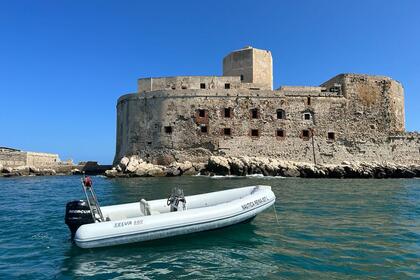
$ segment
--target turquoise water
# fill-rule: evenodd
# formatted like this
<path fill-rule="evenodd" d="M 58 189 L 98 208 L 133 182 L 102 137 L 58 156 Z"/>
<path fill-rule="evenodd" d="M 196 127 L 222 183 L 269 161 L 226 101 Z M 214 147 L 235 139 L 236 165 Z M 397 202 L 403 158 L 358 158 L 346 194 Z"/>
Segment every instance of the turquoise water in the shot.
<path fill-rule="evenodd" d="M 96 190 L 102 205 L 139 201 L 140 197 L 151 199 L 166 197 L 173 186 L 182 186 L 187 195 L 255 184 L 267 184 L 272 186 L 277 198 L 276 207 L 279 225 L 272 209 L 260 214 L 252 222 L 219 230 L 162 240 L 100 249 L 79 249 L 70 243 L 68 230 L 64 222 L 65 202 L 83 197 L 78 177 L 61 177 L 0 178 L 0 279 L 187 279 L 420 279 L 420 180 L 336 180 L 264 178 L 233 178 L 215 179 L 200 177 L 109 179 L 94 177 Z"/>

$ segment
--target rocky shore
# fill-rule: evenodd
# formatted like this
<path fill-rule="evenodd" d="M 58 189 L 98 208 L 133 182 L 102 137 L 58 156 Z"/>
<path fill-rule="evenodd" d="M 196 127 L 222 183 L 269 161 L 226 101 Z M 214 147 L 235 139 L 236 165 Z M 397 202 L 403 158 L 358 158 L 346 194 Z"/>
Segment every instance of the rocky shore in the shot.
<path fill-rule="evenodd" d="M 187 161 L 182 163 L 174 162 L 168 166 L 156 165 L 147 162 L 136 156 L 122 158 L 119 164 L 111 169 L 106 171 L 105 175 L 110 178 L 121 177 L 145 177 L 168 176 L 193 175 L 201 174 L 210 176 L 219 175 L 223 176 L 230 175 L 243 176 L 257 174 L 268 176 L 297 177 L 310 178 L 407 178 L 420 177 L 420 165 L 415 165 L 407 166 L 393 163 L 367 162 L 342 162 L 341 164 L 327 165 L 316 165 L 308 163 L 285 161 L 277 159 L 253 157 L 231 157 L 213 156 L 205 163 L 192 163 Z"/>
<path fill-rule="evenodd" d="M 56 175 L 57 173 L 54 169 L 50 168 L 37 168 L 33 166 L 22 166 L 11 168 L 13 167 L 4 167 L 0 166 L 0 177 L 6 177 L 27 176 L 47 176 Z"/>
<path fill-rule="evenodd" d="M 182 162 L 184 163 L 175 162 L 167 166 L 159 165 L 155 165 L 147 162 L 137 156 L 132 156 L 130 157 L 123 157 L 118 165 L 107 171 L 105 173 L 106 176 L 111 178 L 118 177 L 150 177 L 169 176 L 192 175 L 196 175 L 205 169 L 206 163 L 192 163 L 188 161 Z"/>
<path fill-rule="evenodd" d="M 186 175 L 196 175 L 213 176 L 217 175 L 226 176 L 230 175 L 239 176 L 243 176 L 259 174 L 266 176 L 297 177 L 308 178 L 407 178 L 420 177 L 420 165 L 404 165 L 392 163 L 368 162 L 343 162 L 340 164 L 316 165 L 309 163 L 286 161 L 278 159 L 258 157 L 231 157 L 213 156 L 209 158 L 207 162 L 199 163 L 191 162 L 187 161 L 183 162 L 174 162 L 167 166 L 153 164 L 145 161 L 137 156 L 123 157 L 119 164 L 105 171 L 102 166 L 85 164 L 80 166 L 60 166 L 45 168 L 39 168 L 32 166 L 6 167 L 0 166 L 0 177 L 29 176 L 74 175 L 79 175 L 83 173 L 90 174 L 104 174 L 110 178 L 120 177 L 124 178 L 135 177 L 168 177 Z"/>
<path fill-rule="evenodd" d="M 69 165 L 67 164 L 44 167 L 27 166 L 7 167 L 0 165 L 0 177 L 6 177 L 29 176 L 42 176 L 65 175 L 75 175 L 86 174 L 93 175 L 104 174 L 107 169 L 112 167 L 109 165 L 99 165 L 95 162 L 84 162 L 76 165 Z"/>

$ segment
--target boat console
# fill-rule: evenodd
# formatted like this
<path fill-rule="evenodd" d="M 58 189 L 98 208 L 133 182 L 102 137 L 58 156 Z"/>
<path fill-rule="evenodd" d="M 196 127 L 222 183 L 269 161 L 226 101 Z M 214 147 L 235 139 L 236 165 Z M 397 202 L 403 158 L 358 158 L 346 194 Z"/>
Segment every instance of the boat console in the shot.
<path fill-rule="evenodd" d="M 180 188 L 177 187 L 173 188 L 171 195 L 167 200 L 167 206 L 170 206 L 170 212 L 173 212 L 186 210 L 186 201 L 183 190 Z M 181 202 L 181 206 L 180 204 Z"/>

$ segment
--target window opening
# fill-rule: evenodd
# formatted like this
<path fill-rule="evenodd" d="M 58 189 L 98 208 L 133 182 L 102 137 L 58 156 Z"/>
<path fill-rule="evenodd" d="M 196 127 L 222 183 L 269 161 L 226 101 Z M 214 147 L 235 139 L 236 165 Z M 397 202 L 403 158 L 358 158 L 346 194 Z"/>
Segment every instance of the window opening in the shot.
<path fill-rule="evenodd" d="M 199 117 L 200 117 L 204 118 L 205 116 L 205 110 L 203 109 L 199 109 Z"/>
<path fill-rule="evenodd" d="M 224 108 L 224 117 L 227 118 L 231 118 L 231 108 Z"/>
<path fill-rule="evenodd" d="M 277 112 L 277 119 L 285 119 L 285 114 L 284 110 L 280 109 L 278 109 Z"/>
<path fill-rule="evenodd" d="M 284 130 L 282 129 L 277 129 L 277 131 L 276 136 L 279 137 L 284 137 Z"/>
<path fill-rule="evenodd" d="M 256 119 L 260 116 L 258 116 L 259 114 L 258 113 L 258 109 L 252 109 L 251 112 L 251 117 L 252 119 Z"/>
<path fill-rule="evenodd" d="M 172 127 L 170 126 L 165 126 L 164 129 L 165 133 L 170 134 L 172 134 Z"/>

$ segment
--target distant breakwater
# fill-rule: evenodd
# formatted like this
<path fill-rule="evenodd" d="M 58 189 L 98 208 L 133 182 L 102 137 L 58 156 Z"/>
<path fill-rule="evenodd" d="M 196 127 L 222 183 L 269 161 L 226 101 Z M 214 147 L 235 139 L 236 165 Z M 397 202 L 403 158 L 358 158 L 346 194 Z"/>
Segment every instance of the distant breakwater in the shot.
<path fill-rule="evenodd" d="M 420 165 L 404 165 L 386 162 L 342 162 L 341 164 L 315 165 L 310 163 L 286 161 L 278 159 L 259 157 L 232 157 L 212 156 L 206 163 L 178 162 L 174 162 L 168 166 L 156 165 L 147 162 L 137 156 L 123 157 L 119 164 L 111 169 L 106 171 L 105 175 L 110 178 L 121 177 L 149 177 L 170 176 L 193 175 L 205 175 L 212 176 L 217 175 L 226 176 L 230 175 L 241 176 L 260 174 L 266 176 L 299 177 L 306 178 L 407 178 L 420 177 Z"/>

